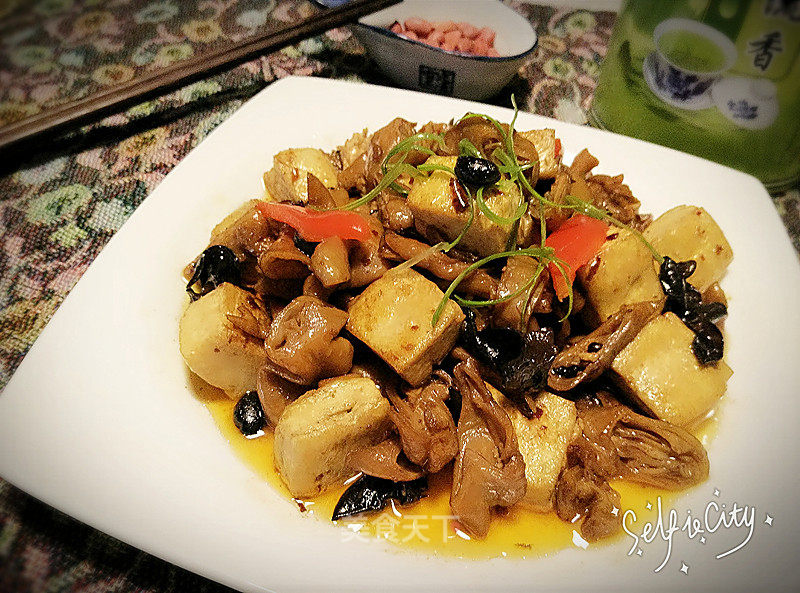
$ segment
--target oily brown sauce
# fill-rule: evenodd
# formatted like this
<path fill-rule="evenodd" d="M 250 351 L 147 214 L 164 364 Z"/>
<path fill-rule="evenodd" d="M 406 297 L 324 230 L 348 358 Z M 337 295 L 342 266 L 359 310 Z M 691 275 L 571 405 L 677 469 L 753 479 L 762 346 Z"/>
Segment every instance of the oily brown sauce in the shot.
<path fill-rule="evenodd" d="M 393 504 L 380 513 L 337 522 L 343 531 L 343 541 L 350 538 L 382 538 L 398 545 L 398 549 L 452 557 L 473 558 L 514 557 L 520 558 L 544 556 L 575 545 L 585 547 L 576 526 L 561 520 L 553 513 L 538 513 L 516 507 L 494 517 L 489 533 L 484 540 L 472 540 L 458 528 L 449 508 L 450 476 L 444 471 L 429 478 L 429 496 L 413 504 L 402 507 Z M 232 416 L 235 402 L 219 390 L 192 376 L 191 384 L 198 399 L 204 403 L 214 419 L 221 433 L 244 463 L 297 507 L 299 513 L 309 513 L 329 523 L 333 509 L 346 486 L 334 487 L 314 499 L 298 500 L 292 498 L 274 467 L 272 430 L 268 428 L 263 436 L 247 440 L 233 425 Z M 631 508 L 640 521 L 650 521 L 656 517 L 656 499 L 660 496 L 664 506 L 681 494 L 642 486 L 616 479 L 611 485 L 621 494 L 622 512 Z M 705 446 L 716 432 L 717 416 L 711 416 L 694 432 Z M 623 531 L 618 536 L 600 543 L 588 544 L 589 548 L 618 541 L 625 536 Z M 651 511 L 646 508 L 648 501 L 652 506 Z"/>

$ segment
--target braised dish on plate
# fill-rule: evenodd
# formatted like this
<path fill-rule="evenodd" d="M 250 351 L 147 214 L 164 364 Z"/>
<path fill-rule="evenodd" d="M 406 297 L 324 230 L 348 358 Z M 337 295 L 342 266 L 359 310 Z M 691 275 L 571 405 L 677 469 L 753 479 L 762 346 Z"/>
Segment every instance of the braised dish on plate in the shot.
<path fill-rule="evenodd" d="M 512 508 L 552 514 L 577 527 L 585 541 L 600 541 L 621 531 L 620 495 L 612 484 L 619 479 L 665 490 L 683 490 L 707 479 L 709 456 L 692 430 L 714 410 L 733 371 L 726 365 L 722 326 L 728 304 L 719 283 L 734 255 L 720 228 L 704 208 L 680 204 L 655 219 L 645 213 L 622 177 L 592 173 L 599 163 L 585 148 L 567 165 L 554 129 L 520 131 L 483 114 L 471 113 L 448 123 L 417 125 L 398 117 L 372 133 L 359 131 L 330 153 L 311 146 L 280 151 L 264 177 L 265 197 L 246 202 L 213 228 L 208 246 L 184 270 L 190 302 L 180 321 L 180 349 L 189 370 L 236 401 L 229 422 L 254 440 L 274 434 L 274 466 L 292 498 L 308 500 L 336 489 L 342 492 L 332 512 L 332 520 L 381 511 L 388 505 L 413 505 L 428 495 L 430 480 L 448 483 L 449 508 L 460 530 L 475 540 L 488 535 L 494 517 Z"/>

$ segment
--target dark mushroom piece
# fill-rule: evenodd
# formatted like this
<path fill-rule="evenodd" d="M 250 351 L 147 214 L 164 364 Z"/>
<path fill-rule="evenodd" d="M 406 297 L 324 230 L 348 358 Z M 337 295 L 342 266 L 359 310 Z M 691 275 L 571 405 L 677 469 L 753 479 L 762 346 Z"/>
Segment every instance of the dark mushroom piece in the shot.
<path fill-rule="evenodd" d="M 555 358 L 550 368 L 547 383 L 550 388 L 561 392 L 570 390 L 582 383 L 596 379 L 607 369 L 620 351 L 628 345 L 648 322 L 660 313 L 661 302 L 643 302 L 624 306 L 594 331 L 561 351 Z"/>
<path fill-rule="evenodd" d="M 520 412 L 528 418 L 532 418 L 534 414 L 525 396 L 540 390 L 546 383 L 549 369 L 557 353 L 554 331 L 549 328 L 542 328 L 522 334 L 509 328 L 488 327 L 477 331 L 474 311 L 467 309 L 461 340 L 466 350 L 478 359 L 497 380 L 497 384 L 505 396 L 516 405 Z"/>
<path fill-rule="evenodd" d="M 413 481 L 403 482 L 396 482 L 366 475 L 362 475 L 346 489 L 335 506 L 331 519 L 335 521 L 345 517 L 372 511 L 379 511 L 386 507 L 391 498 L 402 505 L 410 504 L 419 500 L 427 495 L 427 477 L 422 477 Z"/>
<path fill-rule="evenodd" d="M 469 156 L 459 156 L 456 161 L 454 171 L 458 180 L 465 185 L 474 188 L 478 188 L 487 187 L 493 185 L 499 181 L 501 177 L 500 169 L 493 162 L 479 157 Z"/>
<path fill-rule="evenodd" d="M 233 422 L 237 429 L 246 437 L 253 437 L 259 435 L 265 427 L 267 422 L 264 411 L 259 400 L 258 394 L 254 391 L 248 391 L 242 396 L 234 407 L 233 416 Z"/>
<path fill-rule="evenodd" d="M 727 307 L 721 302 L 703 303 L 702 296 L 698 290 L 687 281 L 694 272 L 697 264 L 693 260 L 677 262 L 665 256 L 659 272 L 659 279 L 666 296 L 665 311 L 673 311 L 695 334 L 692 344 L 693 353 L 702 365 L 712 364 L 722 359 L 724 352 L 724 341 L 721 330 L 714 324 L 727 314 Z"/>
<path fill-rule="evenodd" d="M 195 263 L 192 274 L 187 284 L 186 290 L 193 301 L 210 292 L 225 282 L 238 285 L 241 280 L 240 262 L 234 252 L 228 247 L 221 245 L 212 245 L 203 251 Z"/>

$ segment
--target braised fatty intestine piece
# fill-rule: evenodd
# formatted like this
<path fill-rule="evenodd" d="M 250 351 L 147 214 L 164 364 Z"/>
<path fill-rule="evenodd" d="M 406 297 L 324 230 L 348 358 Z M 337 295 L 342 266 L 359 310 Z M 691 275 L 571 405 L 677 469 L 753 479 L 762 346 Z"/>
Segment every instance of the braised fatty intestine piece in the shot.
<path fill-rule="evenodd" d="M 359 132 L 356 132 L 335 150 L 337 164 L 341 169 L 345 169 L 355 162 L 361 156 L 366 152 L 369 142 L 369 136 L 368 131 L 366 128 Z"/>
<path fill-rule="evenodd" d="M 408 231 L 414 227 L 414 218 L 413 213 L 405 200 L 398 195 L 397 198 L 393 196 L 379 201 L 379 209 L 381 220 L 387 229 L 399 232 Z"/>
<path fill-rule="evenodd" d="M 503 298 L 515 293 L 527 285 L 538 272 L 538 276 L 530 290 L 524 292 L 513 298 L 493 306 L 493 319 L 498 325 L 525 331 L 532 314 L 537 313 L 552 313 L 553 290 L 548 286 L 547 275 L 541 268 L 538 261 L 530 257 L 524 256 L 515 256 L 508 258 L 501 275 L 496 294 L 496 298 Z"/>
<path fill-rule="evenodd" d="M 336 208 L 338 205 L 333 197 L 332 190 L 328 188 L 312 173 L 307 173 L 307 186 L 308 196 L 307 205 L 320 210 L 328 210 Z"/>
<path fill-rule="evenodd" d="M 702 482 L 708 477 L 709 465 L 707 454 L 702 444 L 692 435 L 683 428 L 639 414 L 616 401 L 608 394 L 601 392 L 591 399 L 582 399 L 577 402 L 578 415 L 582 433 L 573 444 L 573 451 L 587 469 L 609 478 L 619 477 L 647 485 L 670 490 L 680 490 Z"/>
<path fill-rule="evenodd" d="M 347 189 L 355 188 L 363 194 L 376 186 L 383 177 L 382 164 L 389 151 L 400 141 L 414 134 L 415 128 L 414 124 L 398 117 L 372 134 L 365 150 L 348 165 L 338 176 L 339 185 Z M 406 155 L 405 161 L 413 165 L 421 164 L 427 157 L 424 153 L 412 152 Z"/>
<path fill-rule="evenodd" d="M 493 508 L 498 506 L 507 507 L 512 506 L 524 496 L 526 489 L 525 465 L 519 450 L 512 424 L 506 413 L 495 401 L 479 373 L 477 365 L 472 357 L 467 357 L 454 368 L 455 384 L 463 399 L 457 432 L 459 441 L 459 449 L 454 466 L 451 499 L 451 509 L 461 525 L 472 535 L 483 538 L 488 532 Z"/>
<path fill-rule="evenodd" d="M 227 320 L 238 329 L 248 335 L 260 340 L 265 340 L 268 334 L 271 323 L 271 316 L 267 308 L 262 301 L 254 296 L 249 295 L 244 306 L 242 305 L 238 306 L 233 313 L 226 313 Z"/>
<path fill-rule="evenodd" d="M 538 222 L 541 218 L 543 211 L 548 230 L 552 231 L 557 228 L 569 218 L 571 214 L 571 210 L 554 206 L 547 206 L 542 209 L 536 202 L 532 201 L 529 205 L 529 212 L 532 218 Z M 547 190 L 543 190 L 544 196 L 548 201 L 557 204 L 563 204 L 572 187 L 572 182 L 567 169 L 562 164 L 560 169 L 557 173 L 552 183 Z"/>
<path fill-rule="evenodd" d="M 605 479 L 579 465 L 573 465 L 562 472 L 556 485 L 554 500 L 554 507 L 557 514 L 564 521 L 572 523 L 582 519 L 580 530 L 582 537 L 589 542 L 594 542 L 613 535 L 620 530 L 622 513 L 613 510 L 621 508 L 620 496 Z"/>
<path fill-rule="evenodd" d="M 381 247 L 383 242 L 384 228 L 380 221 L 375 216 L 367 216 L 372 233 L 370 240 L 362 242 L 356 242 L 351 248 L 349 254 L 350 280 L 348 285 L 352 288 L 364 287 L 382 276 L 390 268 L 381 253 Z"/>
<path fill-rule="evenodd" d="M 247 256 L 257 257 L 266 244 L 276 237 L 277 227 L 257 208 L 258 200 L 252 200 L 231 214 L 213 229 L 210 244 L 223 245 L 229 248 L 241 259 Z"/>
<path fill-rule="evenodd" d="M 578 180 L 585 179 L 586 175 L 595 167 L 599 164 L 599 160 L 590 153 L 587 149 L 583 149 L 575 158 L 568 170 L 569 174 L 573 181 Z"/>
<path fill-rule="evenodd" d="M 272 371 L 286 379 L 298 384 L 309 385 L 321 378 L 330 377 L 346 374 L 352 366 L 353 346 L 346 338 L 340 337 L 339 333 L 347 321 L 348 317 L 347 313 L 326 304 L 317 298 L 309 296 L 299 296 L 288 304 L 274 319 L 265 343 L 269 366 Z"/>
<path fill-rule="evenodd" d="M 425 472 L 418 466 L 414 466 L 402 456 L 403 449 L 398 436 L 392 435 L 384 441 L 357 451 L 350 455 L 349 464 L 351 468 L 367 475 L 396 482 L 402 482 L 414 480 L 423 476 Z"/>
<path fill-rule="evenodd" d="M 447 131 L 444 136 L 444 141 L 449 155 L 459 155 L 460 151 L 459 144 L 462 140 L 468 140 L 483 156 L 491 156 L 493 150 L 501 145 L 502 138 L 498 130 L 487 120 L 477 117 L 463 119 Z"/>
<path fill-rule="evenodd" d="M 623 183 L 623 174 L 614 176 L 602 175 L 591 175 L 586 182 L 592 197 L 592 203 L 610 214 L 620 221 L 626 224 L 634 223 L 637 219 L 640 201 L 634 197 L 628 185 Z"/>
<path fill-rule="evenodd" d="M 320 280 L 324 287 L 328 288 L 345 283 L 350 279 L 349 255 L 347 247 L 341 238 L 335 236 L 324 239 L 317 245 L 311 257 L 311 268 L 315 276 Z"/>
<path fill-rule="evenodd" d="M 403 449 L 407 458 L 430 473 L 436 473 L 454 458 L 458 449 L 458 441 L 455 424 L 450 411 L 445 403 L 449 396 L 449 387 L 438 381 L 432 381 L 423 387 L 411 391 L 404 400 L 395 389 L 388 388 L 386 392 L 392 405 L 390 416 L 399 434 Z"/>
<path fill-rule="evenodd" d="M 296 246 L 292 233 L 284 233 L 268 246 L 259 258 L 259 267 L 262 273 L 269 279 L 303 279 L 311 273 L 311 259 Z"/>
<path fill-rule="evenodd" d="M 301 395 L 307 388 L 284 378 L 274 372 L 268 367 L 261 367 L 257 377 L 257 394 L 267 420 L 272 426 L 276 425 L 287 405 Z"/>
<path fill-rule="evenodd" d="M 596 379 L 608 368 L 618 353 L 631 342 L 646 324 L 660 313 L 661 303 L 645 302 L 624 306 L 594 331 L 561 351 L 555 358 L 550 368 L 547 382 L 549 387 L 557 391 L 567 391 L 576 387 L 580 384 Z"/>
<path fill-rule="evenodd" d="M 568 170 L 572 182 L 569 193 L 592 204 L 611 215 L 624 224 L 641 223 L 638 213 L 640 205 L 639 200 L 634 197 L 628 185 L 623 183 L 623 175 L 610 176 L 606 175 L 590 175 L 591 170 L 599 164 L 598 160 L 584 148 L 576 157 Z"/>
<path fill-rule="evenodd" d="M 302 288 L 302 294 L 308 296 L 312 296 L 324 301 L 327 301 L 335 289 L 335 287 L 326 288 L 315 274 L 310 275 L 304 280 Z"/>
<path fill-rule="evenodd" d="M 447 281 L 452 281 L 468 267 L 468 263 L 460 261 L 441 252 L 441 250 L 423 257 L 414 266 L 428 271 L 437 277 Z M 431 246 L 420 241 L 391 232 L 387 232 L 384 238 L 387 247 L 404 260 L 414 260 L 429 251 Z M 459 286 L 460 291 L 490 299 L 496 289 L 497 281 L 493 278 L 483 269 L 478 269 L 467 275 Z"/>

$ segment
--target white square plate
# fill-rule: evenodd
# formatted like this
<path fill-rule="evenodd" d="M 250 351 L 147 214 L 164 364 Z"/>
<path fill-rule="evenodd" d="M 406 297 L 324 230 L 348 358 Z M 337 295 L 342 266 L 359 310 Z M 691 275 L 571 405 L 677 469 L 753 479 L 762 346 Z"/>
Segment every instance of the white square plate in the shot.
<path fill-rule="evenodd" d="M 177 342 L 177 323 L 186 298 L 180 270 L 202 249 L 214 224 L 246 199 L 262 194 L 261 175 L 279 149 L 302 146 L 332 148 L 366 126 L 373 130 L 399 115 L 416 122 L 445 121 L 474 109 L 509 122 L 510 110 L 393 89 L 310 78 L 278 81 L 252 99 L 184 159 L 141 206 L 97 258 L 43 332 L 0 397 L 0 475 L 31 494 L 86 523 L 171 562 L 241 590 L 554 590 L 714 588 L 732 590 L 788 588 L 799 583 L 796 558 L 799 476 L 797 437 L 800 375 L 800 270 L 784 229 L 764 189 L 754 178 L 691 156 L 640 141 L 522 113 L 517 128 L 555 127 L 570 160 L 585 146 L 599 158 L 601 172 L 622 173 L 646 212 L 660 213 L 679 203 L 705 206 L 724 230 L 736 255 L 723 284 L 730 300 L 727 361 L 734 370 L 716 438 L 710 444 L 711 475 L 708 482 L 679 499 L 680 527 L 688 510 L 701 517 L 709 502 L 756 506 L 754 531 L 746 547 L 720 560 L 714 557 L 744 539 L 748 529 L 720 528 L 704 544 L 675 533 L 670 563 L 656 575 L 653 571 L 666 553 L 666 542 L 656 539 L 642 557 L 626 555 L 632 539 L 599 548 L 566 550 L 546 559 L 467 561 L 402 553 L 380 542 L 342 541 L 341 530 L 314 518 L 306 518 L 243 465 L 219 434 L 207 410 L 191 395 Z M 767 512 L 775 519 L 771 527 L 763 522 Z M 678 571 L 684 561 L 690 568 L 687 575 Z"/>

